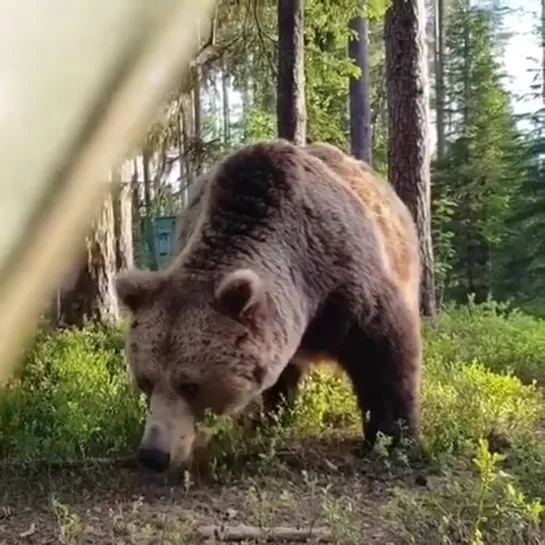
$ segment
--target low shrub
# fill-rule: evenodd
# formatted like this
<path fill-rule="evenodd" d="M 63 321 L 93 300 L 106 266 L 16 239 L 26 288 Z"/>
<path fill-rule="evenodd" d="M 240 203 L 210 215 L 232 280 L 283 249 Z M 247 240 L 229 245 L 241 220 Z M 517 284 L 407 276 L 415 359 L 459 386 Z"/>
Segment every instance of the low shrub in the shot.
<path fill-rule="evenodd" d="M 119 455 L 132 450 L 137 443 L 143 412 L 142 402 L 127 381 L 126 368 L 122 358 L 123 340 L 121 332 L 93 326 L 81 330 L 49 331 L 45 328 L 38 332 L 15 376 L 9 381 L 0 394 L 0 458 L 4 461 L 30 462 L 38 460 L 54 461 Z"/>
<path fill-rule="evenodd" d="M 28 462 L 38 459 L 56 460 L 122 455 L 133 452 L 141 433 L 144 414 L 143 402 L 128 383 L 123 354 L 123 331 L 90 326 L 84 329 L 55 332 L 41 329 L 27 352 L 23 363 L 0 395 L 0 456 L 2 460 Z M 426 448 L 432 458 L 439 459 L 471 452 L 479 438 L 495 434 L 505 436 L 511 444 L 522 444 L 541 418 L 542 402 L 541 390 L 529 381 L 543 374 L 545 350 L 545 325 L 539 320 L 497 305 L 470 306 L 453 308 L 444 312 L 437 326 L 425 330 L 425 363 L 423 377 L 423 428 Z M 297 438 L 330 434 L 356 435 L 360 433 L 360 417 L 350 384 L 343 374 L 319 369 L 304 384 L 297 410 L 287 425 L 279 426 L 275 433 L 257 439 L 259 448 L 271 448 L 271 436 L 278 445 Z M 217 426 L 226 450 L 237 451 L 255 446 L 231 421 Z M 527 385 L 520 377 L 519 373 L 527 377 Z"/>
<path fill-rule="evenodd" d="M 436 544 L 461 544 L 482 545 L 486 543 L 532 545 L 542 544 L 545 533 L 545 505 L 540 500 L 528 498 L 517 486 L 512 476 L 498 467 L 504 457 L 490 452 L 486 441 L 481 440 L 473 462 L 475 471 L 458 474 L 448 472 L 429 490 L 422 492 L 414 490 L 397 488 L 393 500 L 386 506 L 385 513 L 396 531 L 400 543 L 407 544 L 431 543 Z"/>
<path fill-rule="evenodd" d="M 530 383 L 535 380 L 539 385 L 545 385 L 545 320 L 524 313 L 520 310 L 509 305 L 492 302 L 476 305 L 469 301 L 468 306 L 448 307 L 443 311 L 436 327 L 425 327 L 426 347 L 427 358 L 435 359 L 439 357 L 446 362 L 480 362 L 492 371 L 499 373 L 513 373 L 525 383 Z"/>

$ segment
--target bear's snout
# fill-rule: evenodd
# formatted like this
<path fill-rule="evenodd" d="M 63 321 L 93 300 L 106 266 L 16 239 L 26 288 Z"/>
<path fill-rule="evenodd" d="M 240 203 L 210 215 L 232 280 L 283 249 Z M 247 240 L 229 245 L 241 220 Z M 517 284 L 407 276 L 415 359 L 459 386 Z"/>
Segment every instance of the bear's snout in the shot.
<path fill-rule="evenodd" d="M 170 453 L 151 447 L 141 447 L 138 452 L 138 459 L 143 466 L 156 472 L 163 472 L 167 470 L 170 464 Z"/>

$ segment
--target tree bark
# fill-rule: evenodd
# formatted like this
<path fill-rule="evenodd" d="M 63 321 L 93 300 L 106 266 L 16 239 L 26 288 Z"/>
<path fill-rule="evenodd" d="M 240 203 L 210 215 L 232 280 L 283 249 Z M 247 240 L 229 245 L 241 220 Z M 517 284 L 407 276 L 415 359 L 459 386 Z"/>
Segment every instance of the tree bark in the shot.
<path fill-rule="evenodd" d="M 199 176 L 202 172 L 202 121 L 201 116 L 202 112 L 201 105 L 201 68 L 197 66 L 194 68 L 193 77 L 192 101 L 193 107 L 194 131 L 193 137 L 195 156 L 194 166 L 196 175 Z"/>
<path fill-rule="evenodd" d="M 184 156 L 183 154 L 185 169 L 185 181 L 183 190 L 184 194 L 184 206 L 188 204 L 189 194 L 188 190 L 194 181 L 193 161 L 191 159 L 192 152 L 191 145 L 191 138 L 190 134 L 193 129 L 193 121 L 191 103 L 191 96 L 187 95 L 180 95 L 181 130 Z"/>
<path fill-rule="evenodd" d="M 133 248 L 133 254 L 135 262 L 139 268 L 143 266 L 141 252 L 142 247 L 141 243 L 142 239 L 141 224 L 141 203 L 140 186 L 137 160 L 134 156 L 132 161 L 131 178 L 132 210 L 132 220 L 133 228 L 132 232 Z"/>
<path fill-rule="evenodd" d="M 114 277 L 117 271 L 116 261 L 115 222 L 112 198 L 110 194 L 105 201 L 101 211 L 97 215 L 85 240 L 84 248 L 74 261 L 74 266 L 70 274 L 64 279 L 58 294 L 56 320 L 56 327 L 82 327 L 88 322 L 107 324 L 115 324 L 120 317 L 118 303 L 114 288 Z"/>
<path fill-rule="evenodd" d="M 116 264 L 117 270 L 129 269 L 134 266 L 133 225 L 132 178 L 132 165 L 130 160 L 125 160 L 120 167 L 112 172 L 112 181 L 119 182 L 119 187 L 113 197 L 113 205 L 115 229 Z"/>
<path fill-rule="evenodd" d="M 348 49 L 349 56 L 361 70 L 359 78 L 350 78 L 349 85 L 351 153 L 355 157 L 366 162 L 371 165 L 372 161 L 372 132 L 370 102 L 370 65 L 369 58 L 368 25 L 366 18 L 360 16 L 352 19 L 349 23 L 349 28 L 357 34 L 349 38 Z"/>
<path fill-rule="evenodd" d="M 144 237 L 148 251 L 148 265 L 151 270 L 157 270 L 158 266 L 157 257 L 155 249 L 155 241 L 153 229 L 152 208 L 151 183 L 151 178 L 149 170 L 151 158 L 147 143 L 142 148 L 143 181 L 144 189 L 145 224 L 144 231 Z"/>
<path fill-rule="evenodd" d="M 541 0 L 541 31 L 542 65 L 542 100 L 545 105 L 545 0 Z"/>
<path fill-rule="evenodd" d="M 436 43 L 435 41 L 436 59 L 435 64 L 436 74 L 435 78 L 436 82 L 436 115 L 437 137 L 437 157 L 440 161 L 444 157 L 446 148 L 445 131 L 445 98 L 444 75 L 444 49 L 445 0 L 437 0 L 436 9 L 437 14 L 435 22 L 436 30 Z"/>
<path fill-rule="evenodd" d="M 277 130 L 279 138 L 284 138 L 303 146 L 306 142 L 306 124 L 307 120 L 305 96 L 304 57 L 304 0 L 278 0 L 278 65 L 277 88 Z"/>
<path fill-rule="evenodd" d="M 176 138 L 178 149 L 179 180 L 180 198 L 180 203 L 183 210 L 186 205 L 186 192 L 187 175 L 185 165 L 185 144 L 183 132 L 183 124 L 184 124 L 182 108 L 180 102 L 176 116 Z M 182 100 L 180 96 L 179 100 Z"/>
<path fill-rule="evenodd" d="M 391 183 L 410 210 L 417 225 L 422 265 L 422 276 L 420 293 L 421 311 L 426 316 L 432 317 L 436 314 L 433 249 L 431 235 L 430 198 L 430 174 L 428 77 L 425 35 L 424 0 L 393 0 L 385 16 L 386 60 L 386 79 L 389 125 L 388 160 L 388 173 Z"/>
<path fill-rule="evenodd" d="M 250 75 L 248 68 L 245 64 L 242 68 L 242 88 L 241 92 L 242 96 L 242 127 L 243 125 L 242 134 L 242 141 L 246 144 L 248 141 L 248 117 L 250 113 L 251 102 L 250 95 L 251 84 Z"/>
<path fill-rule="evenodd" d="M 223 129 L 224 145 L 227 150 L 230 145 L 230 115 L 229 108 L 230 110 L 229 95 L 229 75 L 227 69 L 227 65 L 225 55 L 222 58 L 222 67 L 221 71 L 222 75 L 222 88 L 223 110 Z"/>

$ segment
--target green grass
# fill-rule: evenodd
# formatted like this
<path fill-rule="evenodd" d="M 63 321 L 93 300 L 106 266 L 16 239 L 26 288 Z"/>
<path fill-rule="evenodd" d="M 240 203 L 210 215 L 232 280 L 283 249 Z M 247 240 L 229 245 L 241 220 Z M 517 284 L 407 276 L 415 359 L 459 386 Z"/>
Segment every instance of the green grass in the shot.
<path fill-rule="evenodd" d="M 434 327 L 425 327 L 425 361 L 422 410 L 424 443 L 429 462 L 439 475 L 434 486 L 423 490 L 405 486 L 397 491 L 384 516 L 389 517 L 403 543 L 538 543 L 543 531 L 543 507 L 538 498 L 545 498 L 545 440 L 541 433 L 544 403 L 541 385 L 545 385 L 545 321 L 493 303 L 479 306 L 448 308 Z M 144 404 L 128 384 L 123 354 L 123 332 L 91 327 L 84 330 L 56 333 L 40 330 L 24 361 L 0 397 L 0 461 L 27 465 L 39 460 L 57 461 L 132 454 L 139 440 L 144 414 Z M 281 449 L 308 439 L 340 435 L 357 436 L 360 432 L 360 421 L 349 383 L 342 375 L 316 370 L 306 382 L 290 425 L 277 426 L 272 433 L 261 433 L 249 439 L 242 427 L 229 420 L 209 420 L 216 433 L 216 470 L 228 469 L 238 455 L 255 452 L 269 465 Z M 501 438 L 508 447 L 500 458 L 489 452 L 485 438 Z"/>

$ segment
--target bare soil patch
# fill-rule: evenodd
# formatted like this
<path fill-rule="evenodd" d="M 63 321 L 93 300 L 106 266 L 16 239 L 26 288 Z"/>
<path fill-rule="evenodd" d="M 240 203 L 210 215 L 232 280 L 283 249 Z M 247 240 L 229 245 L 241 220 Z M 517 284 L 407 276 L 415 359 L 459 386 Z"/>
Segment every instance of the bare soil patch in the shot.
<path fill-rule="evenodd" d="M 268 529 L 276 525 L 297 529 L 326 528 L 333 534 L 333 543 L 351 545 L 396 543 L 380 513 L 381 507 L 388 501 L 393 486 L 404 483 L 413 485 L 427 481 L 424 471 L 407 469 L 389 469 L 386 463 L 357 457 L 349 443 L 315 441 L 277 454 L 265 462 L 257 458 L 238 461 L 232 472 L 219 471 L 216 475 L 192 476 L 192 482 L 182 478 L 158 477 L 130 464 L 102 463 L 99 467 L 86 464 L 79 467 L 35 468 L 27 471 L 3 468 L 0 477 L 0 545 L 90 544 L 103 545 L 189 543 L 204 543 L 208 541 L 195 535 L 196 529 L 211 525 L 222 526 L 251 525 L 259 530 L 259 538 L 244 543 L 276 542 Z M 221 538 L 208 543 L 223 543 Z"/>

